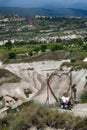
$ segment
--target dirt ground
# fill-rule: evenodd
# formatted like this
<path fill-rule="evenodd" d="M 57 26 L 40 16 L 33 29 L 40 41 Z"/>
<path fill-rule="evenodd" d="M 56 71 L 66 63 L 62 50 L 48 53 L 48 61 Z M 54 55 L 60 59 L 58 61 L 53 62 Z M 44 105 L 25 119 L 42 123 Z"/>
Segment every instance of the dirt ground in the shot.
<path fill-rule="evenodd" d="M 77 116 L 87 117 L 87 103 L 85 104 L 78 104 L 73 107 L 72 112 Z"/>

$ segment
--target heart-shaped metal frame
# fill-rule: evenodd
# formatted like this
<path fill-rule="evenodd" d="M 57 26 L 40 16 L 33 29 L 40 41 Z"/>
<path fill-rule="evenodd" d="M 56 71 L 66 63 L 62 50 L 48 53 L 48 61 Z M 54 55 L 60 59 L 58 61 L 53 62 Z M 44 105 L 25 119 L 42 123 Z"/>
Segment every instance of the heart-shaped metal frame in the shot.
<path fill-rule="evenodd" d="M 47 98 L 46 102 L 49 102 L 49 95 L 48 90 L 50 90 L 51 94 L 52 94 L 56 101 L 57 103 L 59 101 L 54 93 L 54 92 L 50 84 L 51 78 L 54 76 L 58 76 L 60 78 L 65 75 L 68 76 L 69 80 L 69 85 L 68 89 L 66 93 L 68 94 L 68 93 L 71 89 L 71 98 L 72 96 L 72 75 L 71 71 L 65 73 L 59 74 L 55 72 L 49 75 L 48 73 L 47 76 Z"/>

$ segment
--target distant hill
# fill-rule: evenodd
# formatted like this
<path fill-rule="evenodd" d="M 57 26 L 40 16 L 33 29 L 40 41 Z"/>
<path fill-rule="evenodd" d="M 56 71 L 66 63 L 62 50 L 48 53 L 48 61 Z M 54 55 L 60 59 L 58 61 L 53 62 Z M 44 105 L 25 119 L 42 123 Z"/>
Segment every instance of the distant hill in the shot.
<path fill-rule="evenodd" d="M 46 16 L 59 17 L 69 17 L 74 16 L 77 17 L 75 16 L 80 17 L 86 17 L 87 15 L 87 10 L 77 9 L 66 8 L 54 9 L 50 10 L 52 9 L 35 8 L 25 8 L 11 7 L 0 7 L 0 14 L 18 14 L 25 17 L 38 15 L 42 16 L 42 15 Z"/>

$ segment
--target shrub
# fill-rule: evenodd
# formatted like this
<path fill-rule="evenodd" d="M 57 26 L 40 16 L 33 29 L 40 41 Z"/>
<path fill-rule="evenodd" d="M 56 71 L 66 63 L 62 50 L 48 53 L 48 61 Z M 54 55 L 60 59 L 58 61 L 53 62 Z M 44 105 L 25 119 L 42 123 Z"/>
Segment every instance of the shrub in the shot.
<path fill-rule="evenodd" d="M 33 55 L 32 51 L 29 51 L 29 55 L 32 56 Z"/>
<path fill-rule="evenodd" d="M 7 117 L 0 121 L 0 129 L 3 130 L 11 130 L 9 129 L 16 130 L 22 130 L 26 129 L 26 130 L 33 126 L 36 126 L 37 129 L 44 130 L 44 128 L 48 126 L 51 127 L 59 129 L 59 128 L 64 129 L 71 130 L 69 129 L 76 130 L 73 128 L 77 128 L 77 130 L 79 130 L 79 126 L 80 124 L 80 128 L 86 128 L 87 127 L 83 127 L 87 124 L 87 119 L 83 119 L 75 117 L 73 114 L 67 113 L 61 113 L 61 112 L 57 110 L 56 112 L 56 110 L 45 105 L 37 104 L 33 102 L 28 102 L 24 103 L 16 109 L 14 110 L 9 110 Z M 79 123 L 84 122 L 81 124 Z M 6 124 L 6 126 L 3 125 Z M 84 129 L 80 129 L 82 130 Z"/>
<path fill-rule="evenodd" d="M 74 129 L 75 130 L 87 130 L 87 116 L 84 120 L 80 120 L 76 125 Z"/>
<path fill-rule="evenodd" d="M 11 59 L 15 59 L 16 57 L 16 53 L 14 52 L 10 52 L 9 55 L 10 60 Z"/>
<path fill-rule="evenodd" d="M 32 50 L 37 52 L 40 51 L 40 47 L 41 46 L 37 45 L 33 47 L 35 48 Z"/>
<path fill-rule="evenodd" d="M 5 47 L 9 50 L 11 50 L 12 46 L 12 45 L 11 41 L 7 41 L 9 42 L 6 42 Z"/>
<path fill-rule="evenodd" d="M 72 57 L 71 62 L 72 63 L 76 61 L 74 57 L 73 59 Z"/>
<path fill-rule="evenodd" d="M 81 98 L 81 102 L 83 103 L 87 103 L 87 90 L 83 92 L 80 98 Z"/>
<path fill-rule="evenodd" d="M 41 51 L 44 52 L 45 52 L 46 48 L 47 50 L 47 45 L 41 45 Z"/>

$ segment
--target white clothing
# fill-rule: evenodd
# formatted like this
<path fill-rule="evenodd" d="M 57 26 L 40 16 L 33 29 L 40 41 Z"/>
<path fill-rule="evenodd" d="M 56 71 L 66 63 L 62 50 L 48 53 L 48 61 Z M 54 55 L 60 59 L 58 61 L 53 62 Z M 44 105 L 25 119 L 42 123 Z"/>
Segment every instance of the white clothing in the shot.
<path fill-rule="evenodd" d="M 69 97 L 62 96 L 62 102 L 66 103 L 67 102 L 69 101 Z"/>

